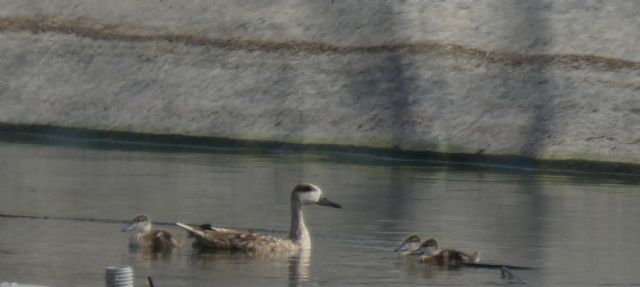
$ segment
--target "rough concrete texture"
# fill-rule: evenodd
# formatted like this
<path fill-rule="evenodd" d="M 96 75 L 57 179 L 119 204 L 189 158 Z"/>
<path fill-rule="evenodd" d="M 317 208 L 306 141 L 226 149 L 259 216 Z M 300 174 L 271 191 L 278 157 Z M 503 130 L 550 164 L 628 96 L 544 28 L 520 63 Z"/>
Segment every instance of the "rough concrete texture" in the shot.
<path fill-rule="evenodd" d="M 349 145 L 423 151 L 477 153 L 493 155 L 520 155 L 542 159 L 571 159 L 640 164 L 640 21 L 640 1 L 488 1 L 379 1 L 367 0 L 261 1 L 154 1 L 0 0 L 0 123 L 33 124 L 121 131 L 305 143 Z"/>

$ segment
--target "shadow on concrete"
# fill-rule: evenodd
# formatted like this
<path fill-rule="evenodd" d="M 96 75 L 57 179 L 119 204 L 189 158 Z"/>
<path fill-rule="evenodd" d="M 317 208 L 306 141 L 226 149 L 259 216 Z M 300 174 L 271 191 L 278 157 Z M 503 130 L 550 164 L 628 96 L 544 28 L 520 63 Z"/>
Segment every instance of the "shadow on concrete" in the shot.
<path fill-rule="evenodd" d="M 500 76 L 504 84 L 512 87 L 506 96 L 506 104 L 510 104 L 525 107 L 531 107 L 530 113 L 521 115 L 528 117 L 528 122 L 520 132 L 521 137 L 520 155 L 527 157 L 534 157 L 539 155 L 546 147 L 547 142 L 553 132 L 550 126 L 554 111 L 552 103 L 552 96 L 549 87 L 551 83 L 547 70 L 550 60 L 530 62 L 509 65 L 505 63 Z M 501 9 L 503 14 L 509 15 L 514 20 L 507 23 L 511 26 L 504 27 L 506 33 L 510 38 L 512 49 L 519 49 L 540 54 L 544 53 L 551 41 L 548 24 L 543 14 L 551 4 L 538 1 L 511 1 L 503 3 Z M 525 238 L 519 238 L 518 243 L 524 246 L 538 246 L 547 239 L 540 219 L 546 217 L 548 209 L 548 203 L 540 183 L 533 174 L 523 174 L 519 186 L 528 199 L 520 205 L 519 214 L 515 214 L 509 219 L 500 219 L 513 228 L 505 230 L 505 226 L 496 229 L 495 238 L 497 243 L 505 236 L 513 236 L 513 234 L 531 234 Z M 528 167 L 536 164 L 532 161 L 522 161 Z M 515 245 L 513 250 L 520 250 Z M 520 109 L 513 105 L 512 109 Z"/>
<path fill-rule="evenodd" d="M 522 143 L 520 150 L 520 154 L 526 157 L 534 157 L 540 155 L 544 150 L 553 133 L 550 125 L 553 120 L 554 112 L 550 87 L 552 83 L 547 69 L 552 60 L 548 60 L 525 63 L 530 67 L 521 67 L 522 64 L 504 68 L 502 78 L 508 81 L 510 86 L 514 87 L 509 98 L 518 99 L 514 102 L 520 102 L 527 107 L 532 107 L 529 116 L 529 123 L 521 132 Z M 505 28 L 510 32 L 510 36 L 513 41 L 511 46 L 520 49 L 524 49 L 543 55 L 552 39 L 551 38 L 547 21 L 543 16 L 544 11 L 550 9 L 550 3 L 534 1 L 514 1 L 505 3 L 503 13 L 512 15 L 512 19 L 521 19 L 510 22 L 511 26 Z M 516 78 L 511 77 L 515 72 Z"/>
<path fill-rule="evenodd" d="M 397 149 L 401 149 L 402 144 L 413 136 L 415 132 L 415 125 L 411 119 L 411 99 L 412 87 L 416 85 L 415 77 L 411 73 L 411 64 L 404 60 L 403 51 L 396 51 L 388 54 L 384 53 L 369 56 L 363 59 L 364 65 L 360 66 L 358 75 L 350 75 L 351 79 L 349 88 L 352 108 L 372 113 L 374 121 L 369 123 L 361 123 L 365 125 L 377 125 L 387 132 L 393 145 Z"/>
<path fill-rule="evenodd" d="M 396 151 L 400 151 L 403 144 L 415 134 L 415 125 L 411 119 L 411 96 L 417 83 L 411 62 L 405 59 L 407 51 L 402 49 L 387 51 L 382 51 L 378 53 L 363 53 L 350 59 L 350 67 L 342 70 L 348 81 L 347 98 L 344 103 L 357 113 L 367 114 L 367 122 L 358 123 L 358 130 L 367 129 L 381 129 L 387 133 L 392 145 Z M 392 168 L 387 174 L 390 185 L 386 190 L 388 194 L 383 196 L 389 199 L 385 202 L 384 218 L 396 222 L 402 221 L 407 215 L 403 205 L 410 200 L 412 190 L 407 184 L 402 171 L 396 168 Z M 371 2 L 375 15 L 355 11 L 349 15 L 351 23 L 375 22 L 376 31 L 364 31 L 364 33 L 381 33 L 386 34 L 385 38 L 393 41 L 398 38 L 394 8 L 395 2 Z M 388 226 L 387 230 L 393 230 L 394 226 Z M 361 19 L 352 19 L 359 16 Z"/>

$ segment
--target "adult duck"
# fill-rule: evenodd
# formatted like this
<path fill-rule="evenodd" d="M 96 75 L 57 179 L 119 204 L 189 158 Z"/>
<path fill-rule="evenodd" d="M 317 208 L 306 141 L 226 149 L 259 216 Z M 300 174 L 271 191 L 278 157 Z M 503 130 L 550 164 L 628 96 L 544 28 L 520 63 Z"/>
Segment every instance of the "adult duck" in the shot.
<path fill-rule="evenodd" d="M 255 233 L 247 230 L 239 230 L 213 227 L 207 224 L 205 225 L 195 226 L 177 223 L 177 225 L 187 230 L 190 236 L 196 239 L 196 243 L 194 246 L 201 247 L 219 249 L 229 249 L 250 252 L 296 252 L 311 248 L 311 238 L 303 217 L 303 206 L 316 204 L 314 205 L 326 206 L 336 208 L 342 208 L 340 205 L 329 200 L 324 196 L 322 191 L 318 186 L 308 183 L 303 183 L 295 186 L 292 191 L 290 199 L 291 205 L 291 222 L 289 234 L 288 238 L 279 238 L 267 235 Z"/>

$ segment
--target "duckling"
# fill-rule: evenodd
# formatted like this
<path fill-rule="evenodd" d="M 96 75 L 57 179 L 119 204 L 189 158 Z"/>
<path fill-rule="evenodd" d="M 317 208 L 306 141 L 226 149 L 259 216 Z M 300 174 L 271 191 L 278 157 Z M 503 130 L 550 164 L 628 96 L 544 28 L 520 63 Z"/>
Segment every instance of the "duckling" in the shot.
<path fill-rule="evenodd" d="M 155 251 L 167 251 L 180 245 L 180 242 L 170 233 L 168 231 L 156 229 L 152 229 L 152 225 L 148 216 L 140 214 L 135 216 L 128 225 L 122 228 L 122 232 L 130 231 L 134 230 L 135 231 L 131 236 L 129 240 L 129 246 L 132 248 L 150 248 Z"/>
<path fill-rule="evenodd" d="M 399 252 L 400 255 L 404 256 L 408 256 L 419 248 L 422 241 L 421 240 L 419 236 L 415 235 L 409 235 L 402 243 L 400 246 L 395 249 L 394 248 L 394 252 Z"/>
<path fill-rule="evenodd" d="M 336 208 L 342 208 L 340 205 L 329 200 L 324 196 L 322 191 L 318 186 L 308 183 L 303 183 L 295 186 L 292 191 L 290 199 L 291 205 L 291 222 L 289 234 L 288 238 L 278 238 L 267 235 L 258 234 L 250 231 L 219 228 L 208 225 L 194 226 L 179 223 L 175 223 L 179 226 L 185 229 L 197 242 L 196 246 L 220 249 L 230 249 L 248 252 L 297 252 L 301 250 L 306 250 L 311 248 L 311 239 L 307 228 L 304 222 L 302 206 L 314 204 Z"/>
<path fill-rule="evenodd" d="M 410 254 L 415 255 L 420 255 L 419 261 L 425 263 L 442 266 L 456 266 L 465 263 L 475 263 L 479 262 L 479 255 L 477 251 L 472 254 L 469 254 L 459 251 L 451 249 L 440 249 L 438 242 L 434 239 L 428 239 L 421 244 L 415 251 Z"/>

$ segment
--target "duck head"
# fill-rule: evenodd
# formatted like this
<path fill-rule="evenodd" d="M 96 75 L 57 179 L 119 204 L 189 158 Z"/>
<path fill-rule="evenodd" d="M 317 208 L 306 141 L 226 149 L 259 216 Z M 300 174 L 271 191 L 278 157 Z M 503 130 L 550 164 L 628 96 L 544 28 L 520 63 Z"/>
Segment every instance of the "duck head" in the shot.
<path fill-rule="evenodd" d="M 410 254 L 415 255 L 427 256 L 436 255 L 439 251 L 439 247 L 438 242 L 434 239 L 428 239 L 420 244 L 418 248 Z"/>
<path fill-rule="evenodd" d="M 120 230 L 123 232 L 130 231 L 134 230 L 141 233 L 145 233 L 151 230 L 151 223 L 149 217 L 145 215 L 139 214 L 141 215 L 136 215 L 131 221 L 131 222 Z"/>
<path fill-rule="evenodd" d="M 409 235 L 402 243 L 400 246 L 393 250 L 396 252 L 403 252 L 401 253 L 409 252 L 409 253 L 414 251 L 418 249 L 420 245 L 421 241 L 420 237 L 416 235 Z"/>
<path fill-rule="evenodd" d="M 326 198 L 323 194 L 322 190 L 318 186 L 311 184 L 307 183 L 303 183 L 295 186 L 292 192 L 291 197 L 292 203 L 298 203 L 302 205 L 310 205 L 314 204 L 322 206 L 326 206 L 336 208 L 341 208 L 341 205 L 333 202 Z"/>

